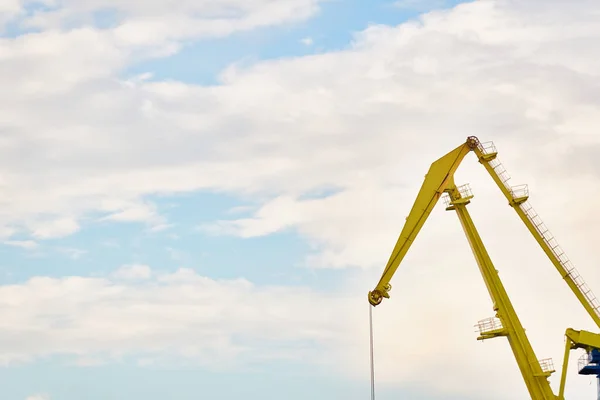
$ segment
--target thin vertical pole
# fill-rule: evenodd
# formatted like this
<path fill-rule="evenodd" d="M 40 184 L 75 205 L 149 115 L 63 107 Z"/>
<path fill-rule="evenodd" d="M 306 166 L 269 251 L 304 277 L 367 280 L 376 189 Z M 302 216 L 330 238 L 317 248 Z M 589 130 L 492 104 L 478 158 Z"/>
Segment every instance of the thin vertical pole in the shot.
<path fill-rule="evenodd" d="M 370 361 L 371 383 L 371 400 L 375 400 L 375 395 L 374 372 L 374 351 L 373 330 L 372 307 L 369 303 L 369 317 L 370 339 Z"/>

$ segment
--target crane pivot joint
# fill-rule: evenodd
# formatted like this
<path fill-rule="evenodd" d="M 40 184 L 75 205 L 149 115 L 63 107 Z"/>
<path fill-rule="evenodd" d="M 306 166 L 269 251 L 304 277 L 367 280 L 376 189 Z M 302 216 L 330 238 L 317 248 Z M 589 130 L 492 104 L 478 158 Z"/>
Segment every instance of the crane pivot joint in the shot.
<path fill-rule="evenodd" d="M 388 283 L 381 289 L 376 288 L 368 293 L 368 298 L 369 302 L 372 306 L 376 306 L 380 304 L 382 302 L 383 298 L 390 298 L 389 291 L 391 291 L 391 284 Z"/>
<path fill-rule="evenodd" d="M 478 147 L 480 143 L 479 139 L 475 136 L 469 136 L 466 141 L 466 143 L 471 150 L 473 150 Z"/>

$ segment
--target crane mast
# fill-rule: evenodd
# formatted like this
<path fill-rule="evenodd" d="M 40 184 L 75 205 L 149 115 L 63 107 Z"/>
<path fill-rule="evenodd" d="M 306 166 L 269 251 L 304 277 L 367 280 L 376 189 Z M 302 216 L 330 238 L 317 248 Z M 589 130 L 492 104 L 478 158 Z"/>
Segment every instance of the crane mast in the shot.
<path fill-rule="evenodd" d="M 475 136 L 469 136 L 465 142 L 444 156 L 432 163 L 381 277 L 374 289 L 368 293 L 368 300 L 373 307 L 379 305 L 383 299 L 390 297 L 391 279 L 438 201 L 443 196 L 448 210 L 455 210 L 462 226 L 493 303 L 496 316 L 479 322 L 480 335 L 477 340 L 505 336 L 508 340 L 532 400 L 564 399 L 564 392 L 569 352 L 574 349 L 584 349 L 586 353 L 579 362 L 579 373 L 585 375 L 596 375 L 598 379 L 598 400 L 600 400 L 600 335 L 585 331 L 577 331 L 570 328 L 565 332 L 566 339 L 565 357 L 562 370 L 559 395 L 553 393 L 547 379 L 554 371 L 551 359 L 538 360 L 515 310 L 469 214 L 466 207 L 473 197 L 467 184 L 456 188 L 454 174 L 467 154 L 473 151 L 518 215 L 594 322 L 600 327 L 600 304 L 544 224 L 528 202 L 528 190 L 526 185 L 511 187 L 508 183 L 510 178 L 497 158 L 497 152 L 492 142 L 482 144 Z"/>
<path fill-rule="evenodd" d="M 458 190 L 453 184 L 445 190 L 449 195 L 447 210 L 455 210 L 469 243 L 493 303 L 493 308 L 500 325 L 492 319 L 479 323 L 480 333 L 479 340 L 503 336 L 507 338 L 524 380 L 532 399 L 555 400 L 556 398 L 547 379 L 554 370 L 548 368 L 548 362 L 540 363 L 537 359 L 514 308 L 474 224 L 466 207 L 472 197 L 466 184 Z"/>

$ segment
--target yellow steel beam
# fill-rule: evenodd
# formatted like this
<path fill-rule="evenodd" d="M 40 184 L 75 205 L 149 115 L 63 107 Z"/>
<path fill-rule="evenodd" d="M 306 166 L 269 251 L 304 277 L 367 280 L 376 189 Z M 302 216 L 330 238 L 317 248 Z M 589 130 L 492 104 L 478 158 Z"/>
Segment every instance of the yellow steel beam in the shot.
<path fill-rule="evenodd" d="M 483 148 L 479 145 L 474 151 L 480 162 L 485 168 L 506 198 L 547 256 L 585 309 L 600 329 L 600 308 L 598 304 L 592 304 L 589 297 L 582 290 L 583 281 L 578 285 L 573 276 L 565 267 L 550 244 L 547 242 L 523 209 L 523 204 L 527 199 L 527 197 L 515 197 L 511 191 L 504 183 L 490 162 L 496 158 L 497 152 L 484 153 Z"/>
<path fill-rule="evenodd" d="M 390 281 L 414 240 L 449 183 L 453 178 L 455 172 L 466 155 L 479 145 L 479 141 L 474 137 L 469 137 L 465 143 L 439 159 L 432 164 L 428 172 L 394 248 L 381 277 L 375 288 L 368 293 L 369 302 L 374 306 L 380 304 L 383 298 L 389 298 L 389 292 L 391 288 Z"/>
<path fill-rule="evenodd" d="M 528 390 L 533 400 L 555 400 L 556 398 L 547 379 L 549 375 L 548 371 L 543 371 L 512 304 L 479 234 L 472 220 L 464 202 L 457 201 L 462 197 L 455 187 L 449 187 L 448 190 L 454 207 L 471 248 L 493 303 L 497 318 L 499 318 L 505 331 L 503 336 L 507 337 L 509 343 Z"/>

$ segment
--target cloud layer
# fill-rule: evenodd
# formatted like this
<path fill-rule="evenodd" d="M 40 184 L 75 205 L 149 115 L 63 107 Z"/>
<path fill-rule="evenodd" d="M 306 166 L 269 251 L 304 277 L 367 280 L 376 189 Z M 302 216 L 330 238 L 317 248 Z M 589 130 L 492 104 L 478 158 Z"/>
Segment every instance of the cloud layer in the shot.
<path fill-rule="evenodd" d="M 416 185 L 420 176 L 404 172 L 413 169 L 425 170 L 428 163 L 472 134 L 499 141 L 516 167 L 527 167 L 531 177 L 541 176 L 544 170 L 561 165 L 568 159 L 546 160 L 547 166 L 529 161 L 553 153 L 559 145 L 575 150 L 578 142 L 588 146 L 598 143 L 592 127 L 598 92 L 594 77 L 598 70 L 596 46 L 586 46 L 599 35 L 588 8 L 574 7 L 565 15 L 563 3 L 557 2 L 541 10 L 544 18 L 510 2 L 480 1 L 425 15 L 422 20 L 394 27 L 374 26 L 358 34 L 352 47 L 346 51 L 263 63 L 241 68 L 233 66 L 222 73 L 222 86 L 203 87 L 174 82 L 123 81 L 118 72 L 130 61 L 131 47 L 117 45 L 106 31 L 84 28 L 61 32 L 49 31 L 5 40 L 2 44 L 5 96 L 0 102 L 6 111 L 0 125 L 4 133 L 0 147 L 4 207 L 0 218 L 5 234 L 24 229 L 41 238 L 74 233 L 85 216 L 113 214 L 113 219 L 160 221 L 155 208 L 141 199 L 144 195 L 204 189 L 296 196 L 322 188 L 361 189 L 366 183 L 370 189 Z M 153 42 L 148 49 L 160 49 L 161 45 Z"/>
<path fill-rule="evenodd" d="M 345 318 L 332 322 L 342 299 L 313 292 L 305 288 L 257 287 L 245 280 L 217 281 L 198 275 L 190 269 L 181 269 L 173 273 L 152 272 L 147 266 L 123 266 L 109 278 L 66 277 L 62 278 L 33 277 L 24 284 L 0 286 L 0 302 L 4 311 L 0 333 L 6 346 L 0 351 L 2 361 L 5 365 L 51 355 L 66 355 L 75 363 L 118 361 L 126 357 L 133 357 L 142 363 L 185 359 L 213 368 L 238 367 L 274 358 L 298 360 L 318 356 L 317 349 L 331 343 L 342 334 Z M 316 307 L 319 302 L 329 303 L 327 307 Z"/>
<path fill-rule="evenodd" d="M 0 286 L 0 303 L 3 309 L 0 330 L 0 359 L 6 366 L 56 356 L 76 365 L 87 366 L 129 360 L 141 366 L 192 364 L 215 370 L 257 368 L 273 360 L 313 365 L 316 370 L 362 380 L 368 378 L 368 327 L 366 294 L 362 289 L 373 274 L 360 277 L 342 292 L 328 293 L 301 287 L 256 286 L 242 279 L 221 281 L 202 276 L 189 269 L 166 273 L 139 265 L 122 267 L 107 278 L 66 277 L 62 278 L 34 277 L 21 284 Z M 402 282 L 396 286 L 391 300 L 374 310 L 377 380 L 379 387 L 419 387 L 448 395 L 487 396 L 492 399 L 505 399 L 526 394 L 508 345 L 503 338 L 477 344 L 473 325 L 478 319 L 490 316 L 490 305 L 473 263 L 461 265 L 460 261 L 449 260 L 440 268 L 426 268 L 411 257 L 412 265 L 402 272 Z M 557 319 L 550 321 L 531 317 L 537 314 L 521 295 L 517 297 L 522 317 L 540 358 L 555 356 L 555 364 L 562 353 L 561 320 L 572 307 L 554 308 Z M 569 395 L 580 398 L 593 392 L 572 369 L 569 374 Z M 536 294 L 560 286 L 540 281 L 528 292 Z M 431 368 L 447 368 L 444 374 L 431 381 Z M 542 298 L 546 307 L 555 305 L 551 298 Z M 475 380 L 467 385 L 463 380 L 469 376 Z M 524 285 L 513 282 L 509 289 Z M 467 250 L 463 242 L 456 250 Z"/>

